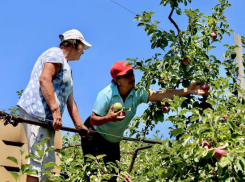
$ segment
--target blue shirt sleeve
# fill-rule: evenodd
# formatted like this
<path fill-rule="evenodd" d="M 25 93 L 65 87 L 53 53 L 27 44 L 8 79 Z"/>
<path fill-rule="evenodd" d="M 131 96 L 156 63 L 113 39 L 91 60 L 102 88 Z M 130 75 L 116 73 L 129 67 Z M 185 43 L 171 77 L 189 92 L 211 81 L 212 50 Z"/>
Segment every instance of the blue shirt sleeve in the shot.
<path fill-rule="evenodd" d="M 100 91 L 97 97 L 96 101 L 93 108 L 93 112 L 100 116 L 105 116 L 108 112 L 110 107 L 110 103 L 109 100 L 105 94 L 101 92 Z"/>
<path fill-rule="evenodd" d="M 135 95 L 136 93 L 136 100 L 137 106 L 142 103 L 147 103 L 148 101 L 149 93 L 143 89 L 139 89 L 141 90 L 136 91 Z"/>
<path fill-rule="evenodd" d="M 53 63 L 59 63 L 63 65 L 64 60 L 64 56 L 62 50 L 59 48 L 52 48 L 48 50 L 47 49 L 45 60 L 44 58 L 44 63 L 48 63 L 46 62 Z"/>

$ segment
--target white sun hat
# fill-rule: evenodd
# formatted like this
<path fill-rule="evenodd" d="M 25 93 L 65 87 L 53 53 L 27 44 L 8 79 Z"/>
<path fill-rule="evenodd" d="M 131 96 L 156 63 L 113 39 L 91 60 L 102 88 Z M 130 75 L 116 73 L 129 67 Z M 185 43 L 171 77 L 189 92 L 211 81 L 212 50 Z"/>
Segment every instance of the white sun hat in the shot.
<path fill-rule="evenodd" d="M 85 41 L 84 37 L 81 32 L 75 29 L 71 29 L 73 30 L 66 31 L 66 32 L 62 34 L 63 38 L 62 41 L 70 39 L 76 39 L 81 41 L 84 45 L 83 49 L 85 50 L 90 48 L 92 45 L 90 44 L 86 41 Z"/>

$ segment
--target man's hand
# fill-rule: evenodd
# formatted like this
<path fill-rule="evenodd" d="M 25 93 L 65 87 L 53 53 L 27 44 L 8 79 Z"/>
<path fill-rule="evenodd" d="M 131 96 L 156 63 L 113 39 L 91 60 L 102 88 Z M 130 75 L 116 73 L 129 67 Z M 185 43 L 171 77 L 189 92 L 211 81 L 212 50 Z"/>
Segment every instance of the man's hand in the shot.
<path fill-rule="evenodd" d="M 126 116 L 120 116 L 120 115 L 123 110 L 118 110 L 120 111 L 115 112 L 113 108 L 113 106 L 112 104 L 106 116 L 107 120 L 111 122 L 115 122 L 123 120 Z"/>
<path fill-rule="evenodd" d="M 80 137 L 84 138 L 88 137 L 90 132 L 89 131 L 89 130 L 86 126 L 82 124 L 83 125 L 75 126 L 77 130 L 83 130 L 81 131 L 83 132 L 79 133 Z M 86 133 L 85 135 L 83 134 Z"/>
<path fill-rule="evenodd" d="M 61 129 L 62 125 L 62 120 L 59 110 L 58 109 L 52 112 L 53 120 L 53 126 L 54 130 L 58 130 L 57 131 Z"/>
<path fill-rule="evenodd" d="M 195 82 L 191 84 L 189 88 L 186 89 L 188 89 L 188 93 L 190 94 L 199 95 L 206 95 L 208 92 L 208 90 L 205 90 L 201 89 L 200 85 L 198 85 L 198 82 Z"/>

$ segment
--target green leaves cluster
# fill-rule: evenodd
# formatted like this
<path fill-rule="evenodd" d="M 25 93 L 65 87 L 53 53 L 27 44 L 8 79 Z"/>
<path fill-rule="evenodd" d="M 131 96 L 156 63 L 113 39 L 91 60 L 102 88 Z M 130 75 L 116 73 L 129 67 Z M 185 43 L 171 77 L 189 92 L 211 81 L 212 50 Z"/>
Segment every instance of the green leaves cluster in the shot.
<path fill-rule="evenodd" d="M 213 181 L 241 181 L 245 179 L 244 166 L 244 154 L 245 150 L 244 145 L 244 99 L 244 92 L 236 82 L 238 74 L 238 70 L 234 60 L 236 57 L 235 49 L 238 46 L 225 44 L 227 49 L 223 55 L 223 60 L 219 60 L 214 53 L 217 45 L 220 43 L 225 35 L 229 35 L 233 32 L 229 27 L 225 13 L 225 9 L 232 5 L 226 0 L 219 0 L 219 3 L 212 10 L 212 14 L 208 16 L 198 10 L 187 9 L 183 11 L 188 18 L 188 24 L 186 30 L 179 30 L 177 20 L 174 26 L 177 30 L 159 30 L 158 26 L 159 22 L 152 23 L 151 19 L 155 12 L 143 12 L 142 15 L 137 15 L 134 19 L 141 22 L 137 26 L 143 26 L 145 31 L 150 37 L 152 48 L 160 48 L 163 52 L 155 54 L 152 58 L 139 60 L 135 59 L 128 59 L 134 67 L 144 73 L 141 80 L 137 86 L 149 90 L 152 85 L 158 85 L 160 90 L 176 89 L 180 87 L 189 87 L 192 81 L 197 81 L 201 84 L 206 83 L 212 88 L 207 96 L 188 96 L 184 98 L 180 98 L 176 97 L 172 100 L 165 100 L 160 103 L 150 103 L 148 107 L 141 117 L 136 117 L 130 129 L 131 133 L 139 137 L 145 136 L 148 131 L 156 127 L 158 122 L 168 121 L 172 122 L 173 126 L 169 128 L 169 132 L 171 140 L 166 139 L 156 153 L 151 154 L 153 160 L 157 158 L 159 162 L 152 168 L 152 171 L 158 171 L 157 179 L 163 179 L 169 181 L 200 181 L 204 180 Z M 179 3 L 189 4 L 185 1 L 172 1 L 164 0 L 160 3 L 165 6 L 169 4 L 176 14 L 180 15 Z M 223 149 L 227 152 L 227 155 L 222 157 L 219 162 L 214 156 L 214 150 L 220 146 L 227 146 Z M 171 115 L 165 115 L 161 112 L 164 101 L 170 104 Z M 201 147 L 203 141 L 209 142 L 212 146 L 210 149 Z M 140 131 L 136 129 L 142 122 L 145 127 Z M 189 65 L 184 65 L 182 62 L 185 58 L 189 59 Z M 213 37 L 212 33 L 217 33 L 217 38 Z M 163 167 L 159 172 L 157 165 Z M 244 37 L 242 37 L 243 47 L 245 41 Z M 228 115 L 228 119 L 223 117 Z M 237 96 L 239 91 L 240 97 Z"/>
<path fill-rule="evenodd" d="M 157 49 L 161 51 L 150 58 L 140 60 L 132 58 L 128 59 L 135 69 L 142 71 L 143 75 L 136 87 L 148 90 L 153 86 L 158 86 L 160 90 L 176 89 L 190 86 L 191 82 L 198 81 L 201 85 L 206 82 L 211 88 L 209 94 L 204 96 L 197 96 L 175 97 L 171 100 L 166 98 L 161 102 L 149 103 L 149 107 L 145 111 L 141 117 L 136 117 L 130 128 L 131 135 L 135 135 L 139 138 L 144 138 L 152 129 L 156 128 L 159 122 L 170 121 L 173 125 L 169 129 L 170 139 L 163 140 L 161 145 L 155 145 L 149 149 L 140 151 L 134 165 L 133 171 L 129 174 L 127 170 L 131 161 L 133 152 L 145 144 L 132 142 L 121 142 L 122 160 L 119 164 L 121 171 L 118 175 L 118 181 L 124 181 L 126 174 L 134 181 L 221 181 L 245 181 L 245 108 L 244 104 L 245 92 L 237 83 L 238 70 L 234 60 L 236 57 L 235 50 L 238 46 L 225 44 L 226 51 L 224 52 L 222 61 L 215 56 L 216 46 L 219 46 L 224 36 L 229 35 L 234 32 L 230 29 L 224 10 L 232 5 L 226 0 L 221 0 L 212 10 L 211 15 L 206 15 L 198 9 L 187 8 L 192 0 L 161 0 L 159 4 L 165 7 L 169 5 L 172 11 L 178 15 L 186 15 L 188 22 L 185 30 L 179 30 L 178 21 L 172 20 L 171 12 L 169 18 L 173 24 L 173 30 L 160 30 L 159 25 L 160 21 L 151 22 L 154 12 L 145 12 L 136 16 L 134 20 L 139 21 L 138 26 L 144 27 L 144 30 L 150 38 L 152 49 Z M 68 176 L 56 178 L 50 173 L 46 173 L 51 181 L 59 180 L 64 181 L 76 181 L 80 180 L 87 181 L 100 181 L 107 180 L 113 175 L 112 170 L 118 171 L 115 164 L 104 164 L 102 160 L 104 156 L 95 156 L 87 155 L 89 163 L 84 162 L 81 147 L 66 147 L 61 152 L 62 164 L 59 168 Z M 80 145 L 80 139 L 78 135 L 66 135 L 64 139 L 64 146 Z M 44 150 L 42 145 L 47 141 L 43 141 L 37 148 L 39 159 L 52 148 Z M 222 156 L 220 160 L 215 157 L 216 148 L 221 146 L 227 154 Z M 162 108 L 167 103 L 169 104 L 170 114 L 164 114 Z M 21 174 L 27 173 L 28 166 L 23 166 Z M 204 147 L 202 142 L 208 142 L 211 147 Z M 182 64 L 184 59 L 190 60 L 188 65 Z M 182 3 L 187 7 L 184 11 L 180 8 Z M 245 39 L 242 35 L 243 49 L 245 46 Z M 51 163 L 46 166 L 48 168 L 56 165 Z M 161 137 L 156 136 L 156 140 L 162 140 Z M 212 33 L 217 34 L 217 38 L 213 37 Z M 14 158 L 8 158 L 16 163 Z M 12 174 L 16 177 L 20 174 Z M 140 125 L 144 126 L 141 130 Z"/>

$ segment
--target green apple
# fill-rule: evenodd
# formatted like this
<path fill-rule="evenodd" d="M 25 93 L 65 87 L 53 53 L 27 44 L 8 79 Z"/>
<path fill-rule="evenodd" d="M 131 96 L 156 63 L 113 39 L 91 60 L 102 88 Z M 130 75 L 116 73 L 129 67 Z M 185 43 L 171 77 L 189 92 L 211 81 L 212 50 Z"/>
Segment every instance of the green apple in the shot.
<path fill-rule="evenodd" d="M 116 112 L 123 109 L 122 104 L 118 102 L 114 104 L 113 109 L 115 112 Z"/>

